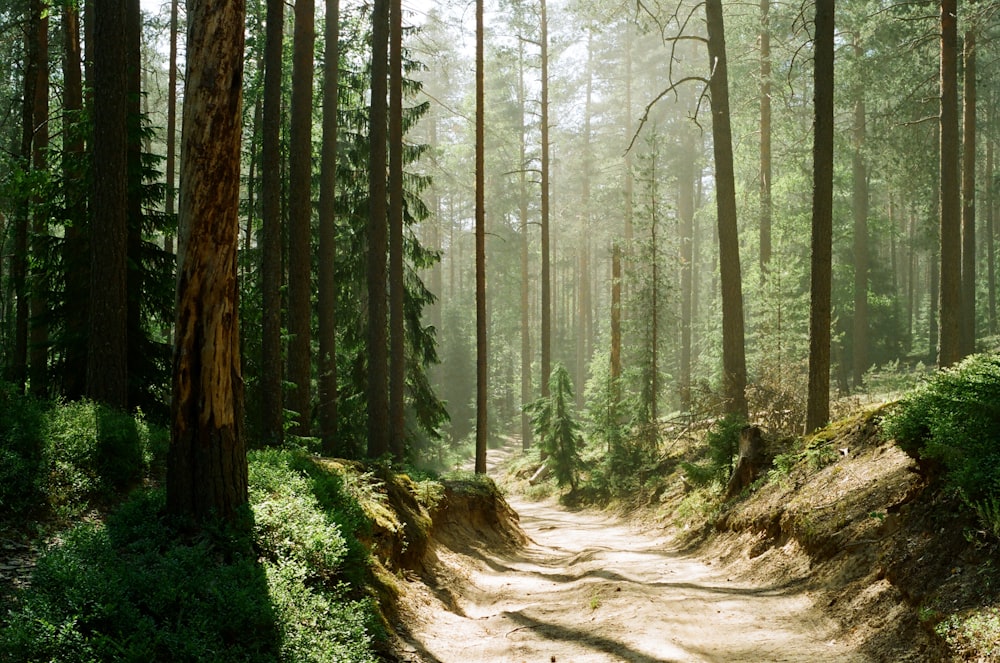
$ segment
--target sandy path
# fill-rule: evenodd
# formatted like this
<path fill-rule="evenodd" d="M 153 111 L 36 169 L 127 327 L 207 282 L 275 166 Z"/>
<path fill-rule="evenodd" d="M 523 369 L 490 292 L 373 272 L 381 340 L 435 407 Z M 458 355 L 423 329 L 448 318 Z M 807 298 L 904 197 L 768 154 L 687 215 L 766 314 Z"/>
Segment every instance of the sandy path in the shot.
<path fill-rule="evenodd" d="M 412 661 L 451 663 L 498 662 L 563 662 L 586 663 L 628 661 L 642 663 L 669 661 L 747 662 L 866 661 L 835 639 L 836 626 L 813 608 L 809 594 L 778 579 L 772 586 L 754 586 L 727 576 L 726 570 L 681 552 L 670 538 L 635 531 L 616 518 L 590 511 L 569 511 L 552 502 L 531 503 L 512 496 L 509 503 L 520 514 L 522 527 L 533 542 L 512 554 L 474 548 L 470 556 L 439 550 L 441 566 L 432 590 L 413 593 L 407 605 L 409 636 L 406 657 Z"/>

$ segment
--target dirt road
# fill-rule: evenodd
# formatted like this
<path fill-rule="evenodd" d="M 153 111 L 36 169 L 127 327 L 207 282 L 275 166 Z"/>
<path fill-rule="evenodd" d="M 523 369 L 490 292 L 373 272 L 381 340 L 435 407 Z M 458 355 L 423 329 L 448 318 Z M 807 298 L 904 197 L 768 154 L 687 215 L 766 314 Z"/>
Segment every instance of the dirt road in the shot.
<path fill-rule="evenodd" d="M 637 531 L 616 518 L 590 511 L 569 511 L 552 502 L 530 503 L 513 496 L 510 500 L 532 542 L 519 551 L 501 552 L 473 545 L 463 554 L 441 549 L 432 587 L 412 592 L 405 611 L 409 635 L 405 657 L 411 661 L 429 663 L 524 663 L 687 662 L 838 662 L 867 660 L 836 639 L 837 627 L 814 608 L 809 594 L 779 577 L 765 587 L 737 580 L 727 569 L 684 553 L 671 538 Z"/>

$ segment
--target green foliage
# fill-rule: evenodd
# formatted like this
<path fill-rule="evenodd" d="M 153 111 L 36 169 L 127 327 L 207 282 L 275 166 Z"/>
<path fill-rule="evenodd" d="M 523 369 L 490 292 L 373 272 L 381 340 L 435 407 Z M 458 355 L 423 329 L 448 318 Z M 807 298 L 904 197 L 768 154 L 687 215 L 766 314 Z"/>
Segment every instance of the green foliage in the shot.
<path fill-rule="evenodd" d="M 135 484 L 145 475 L 162 473 L 169 440 L 168 431 L 147 423 L 142 413 L 134 415 L 118 412 L 87 400 L 68 403 L 47 403 L 19 393 L 10 385 L 3 385 L 0 390 L 0 505 L 6 513 L 17 517 L 38 506 L 54 509 L 60 516 L 70 516 L 84 511 L 93 501 L 108 497 Z"/>
<path fill-rule="evenodd" d="M 993 660 L 1000 655 L 1000 608 L 993 606 L 965 613 L 952 615 L 938 623 L 934 628 L 935 632 L 944 639 L 956 651 L 974 653 L 978 656 L 978 660 Z"/>
<path fill-rule="evenodd" d="M 21 394 L 10 384 L 0 382 L 0 511 L 15 515 L 25 512 L 41 499 L 44 488 L 45 477 L 43 455 L 45 440 L 44 426 L 45 414 L 41 402 Z"/>
<path fill-rule="evenodd" d="M 163 491 L 138 491 L 102 524 L 79 525 L 40 558 L 30 587 L 20 593 L 0 635 L 0 660 L 82 662 L 110 660 L 163 661 L 376 661 L 370 643 L 381 634 L 370 599 L 359 599 L 342 572 L 352 548 L 340 522 L 355 522 L 361 509 L 346 494 L 335 472 L 324 472 L 301 452 L 268 450 L 250 455 L 251 506 L 256 521 L 252 537 L 222 530 L 205 532 L 192 539 L 165 517 Z"/>
<path fill-rule="evenodd" d="M 681 464 L 690 483 L 697 486 L 706 486 L 715 481 L 721 486 L 732 473 L 734 460 L 738 452 L 740 435 L 747 423 L 741 417 L 728 413 L 724 418 L 717 421 L 708 432 L 706 436 L 705 459 L 701 462 L 685 462 Z"/>
<path fill-rule="evenodd" d="M 905 396 L 883 419 L 882 428 L 885 435 L 895 439 L 900 447 L 912 455 L 941 464 L 945 471 L 945 481 L 970 505 L 983 504 L 1000 496 L 1000 409 L 1000 354 L 982 354 L 969 357 L 954 367 L 940 371 Z"/>
<path fill-rule="evenodd" d="M 574 492 L 578 483 L 578 475 L 581 462 L 580 451 L 583 446 L 583 440 L 579 433 L 579 427 L 572 414 L 573 390 L 569 373 L 562 364 L 557 364 L 552 371 L 549 381 L 549 396 L 541 398 L 526 406 L 532 416 L 533 429 L 541 449 L 547 456 L 546 461 L 550 466 L 559 486 L 569 485 Z"/>

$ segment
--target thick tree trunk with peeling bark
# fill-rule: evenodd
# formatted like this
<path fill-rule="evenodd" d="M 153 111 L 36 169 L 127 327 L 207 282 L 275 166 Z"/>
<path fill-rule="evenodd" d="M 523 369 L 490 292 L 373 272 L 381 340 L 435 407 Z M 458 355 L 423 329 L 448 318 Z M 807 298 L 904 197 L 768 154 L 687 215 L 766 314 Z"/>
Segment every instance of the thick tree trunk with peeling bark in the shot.
<path fill-rule="evenodd" d="M 188 0 L 189 32 L 181 162 L 180 234 L 172 405 L 172 438 L 168 462 L 167 499 L 170 512 L 199 520 L 215 516 L 234 522 L 247 502 L 247 467 L 243 420 L 243 387 L 240 364 L 237 295 L 237 262 L 243 50 L 244 6 L 242 0 Z"/>

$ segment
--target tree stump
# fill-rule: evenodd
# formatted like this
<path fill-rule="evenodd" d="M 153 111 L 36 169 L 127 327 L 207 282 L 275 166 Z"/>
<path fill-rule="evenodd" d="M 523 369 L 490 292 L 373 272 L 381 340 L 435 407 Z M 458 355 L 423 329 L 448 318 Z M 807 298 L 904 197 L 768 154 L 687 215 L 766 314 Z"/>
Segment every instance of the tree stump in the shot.
<path fill-rule="evenodd" d="M 748 487 L 766 470 L 770 463 L 766 452 L 761 429 L 756 426 L 747 426 L 741 431 L 739 441 L 738 459 L 727 486 L 725 499 L 730 499 L 740 494 L 744 489 Z"/>

